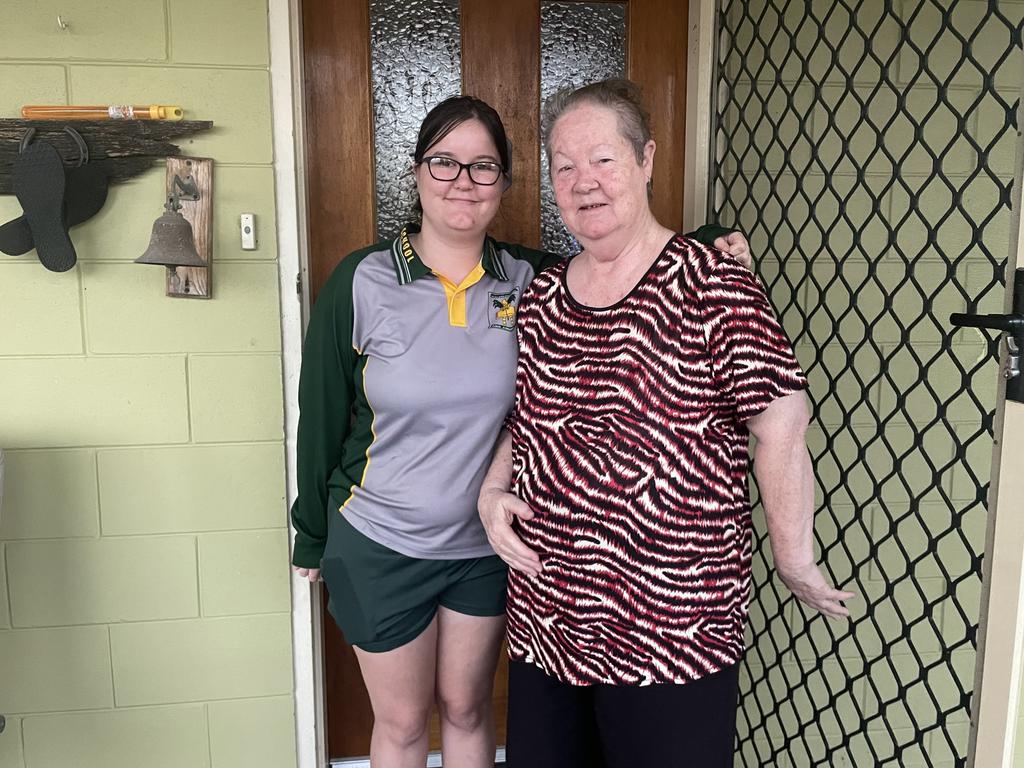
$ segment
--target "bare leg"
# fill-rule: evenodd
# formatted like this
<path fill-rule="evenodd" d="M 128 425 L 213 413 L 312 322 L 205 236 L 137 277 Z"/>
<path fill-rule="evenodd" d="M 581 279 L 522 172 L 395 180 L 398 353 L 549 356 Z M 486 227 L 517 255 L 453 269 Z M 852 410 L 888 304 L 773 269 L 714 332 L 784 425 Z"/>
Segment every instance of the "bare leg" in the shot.
<path fill-rule="evenodd" d="M 371 741 L 371 765 L 375 768 L 424 768 L 428 750 L 428 727 L 431 708 L 433 703 L 438 647 L 438 619 L 436 616 L 426 630 L 409 643 L 393 650 L 381 653 L 370 653 L 356 648 L 355 653 L 369 694 L 374 715 L 374 724 Z"/>
<path fill-rule="evenodd" d="M 505 616 L 489 617 L 468 616 L 440 607 L 438 617 L 437 700 L 440 719 L 444 768 L 493 768 L 495 749 L 495 732 L 492 705 L 493 680 L 505 626 Z"/>

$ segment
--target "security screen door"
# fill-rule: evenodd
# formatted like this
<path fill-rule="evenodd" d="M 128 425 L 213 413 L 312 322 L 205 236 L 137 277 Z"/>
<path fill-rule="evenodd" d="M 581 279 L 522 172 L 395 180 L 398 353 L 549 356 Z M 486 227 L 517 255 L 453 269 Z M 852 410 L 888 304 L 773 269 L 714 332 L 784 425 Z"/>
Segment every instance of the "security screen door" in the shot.
<path fill-rule="evenodd" d="M 310 291 L 313 297 L 339 260 L 352 250 L 396 234 L 413 199 L 409 160 L 419 124 L 429 108 L 446 97 L 463 91 L 486 99 L 502 115 L 513 146 L 513 185 L 506 195 L 491 233 L 503 240 L 569 252 L 575 249 L 541 180 L 547 173 L 540 160 L 538 121 L 541 100 L 558 87 L 626 74 L 643 86 L 657 142 L 653 206 L 660 220 L 674 228 L 682 227 L 683 156 L 685 135 L 687 1 L 683 0 L 631 0 L 620 2 L 547 2 L 524 0 L 302 0 L 305 117 L 307 148 L 305 168 L 309 209 Z M 367 756 L 372 717 L 354 658 L 331 620 L 326 617 L 324 637 L 329 754 L 334 759 Z M 504 742 L 506 669 L 499 669 L 494 700 L 500 743 Z M 439 744 L 436 723 L 431 737 L 434 750 Z"/>
<path fill-rule="evenodd" d="M 1006 333 L 951 325 L 950 313 L 1006 315 L 1019 241 L 1020 178 L 1014 175 L 1024 63 L 1020 50 L 1024 3 L 1013 0 L 717 0 L 717 44 L 710 209 L 718 220 L 736 222 L 749 234 L 760 272 L 809 378 L 814 411 L 809 443 L 819 479 L 815 528 L 822 559 L 833 580 L 858 592 L 851 623 L 833 623 L 807 614 L 773 578 L 763 524 L 755 542 L 755 592 L 741 693 L 737 766 L 966 766 L 972 750 L 970 717 L 978 718 L 978 768 L 1010 766 L 1005 734 L 1012 729 L 1020 654 L 1021 521 L 1024 517 L 1024 404 L 1003 401 Z M 986 652 L 978 690 L 974 672 L 982 646 Z"/>

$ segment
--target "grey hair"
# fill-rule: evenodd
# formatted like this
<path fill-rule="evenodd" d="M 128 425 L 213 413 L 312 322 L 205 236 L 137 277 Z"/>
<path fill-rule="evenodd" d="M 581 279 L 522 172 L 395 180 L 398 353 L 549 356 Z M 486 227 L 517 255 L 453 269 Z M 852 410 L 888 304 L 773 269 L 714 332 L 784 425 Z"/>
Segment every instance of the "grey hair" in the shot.
<path fill-rule="evenodd" d="M 547 99 L 543 108 L 541 120 L 541 136 L 548 163 L 551 159 L 551 137 L 555 124 L 567 111 L 584 104 L 592 104 L 609 108 L 616 113 L 620 133 L 633 147 L 638 164 L 642 164 L 645 146 L 652 138 L 649 113 L 642 103 L 640 87 L 628 79 L 612 78 L 575 88 L 571 87 L 560 89 Z"/>

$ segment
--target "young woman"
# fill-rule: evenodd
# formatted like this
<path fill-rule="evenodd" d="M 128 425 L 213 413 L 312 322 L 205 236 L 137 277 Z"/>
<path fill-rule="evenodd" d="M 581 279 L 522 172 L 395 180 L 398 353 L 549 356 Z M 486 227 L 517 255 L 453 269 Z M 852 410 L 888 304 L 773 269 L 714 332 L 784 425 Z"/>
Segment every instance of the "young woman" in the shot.
<path fill-rule="evenodd" d="M 492 551 L 476 511 L 477 497 L 504 418 L 513 401 L 517 352 L 515 320 L 519 297 L 538 271 L 559 260 L 553 255 L 494 240 L 486 235 L 510 180 L 511 157 L 503 125 L 495 110 L 476 98 L 460 96 L 442 102 L 423 120 L 414 154 L 414 172 L 422 223 L 406 225 L 397 237 L 346 256 L 325 285 L 312 312 L 305 343 L 299 391 L 298 496 L 292 511 L 296 535 L 292 564 L 312 581 L 322 575 L 330 592 L 330 612 L 354 648 L 375 715 L 370 762 L 382 768 L 422 768 L 426 757 L 430 709 L 437 702 L 445 768 L 492 767 L 495 744 L 491 706 L 492 681 L 504 628 L 506 566 Z M 735 233 L 717 244 L 746 255 L 746 241 Z"/>

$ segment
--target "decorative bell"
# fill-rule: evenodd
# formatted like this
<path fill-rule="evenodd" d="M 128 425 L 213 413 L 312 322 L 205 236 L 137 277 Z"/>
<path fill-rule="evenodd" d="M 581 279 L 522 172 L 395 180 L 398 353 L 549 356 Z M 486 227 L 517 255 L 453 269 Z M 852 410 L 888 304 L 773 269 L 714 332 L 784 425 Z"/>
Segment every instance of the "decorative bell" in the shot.
<path fill-rule="evenodd" d="M 199 255 L 196 249 L 191 225 L 174 207 L 173 202 L 169 201 L 165 207 L 165 211 L 153 224 L 150 244 L 142 256 L 136 258 L 134 263 L 160 265 L 173 269 L 179 267 L 204 267 L 209 266 Z"/>

